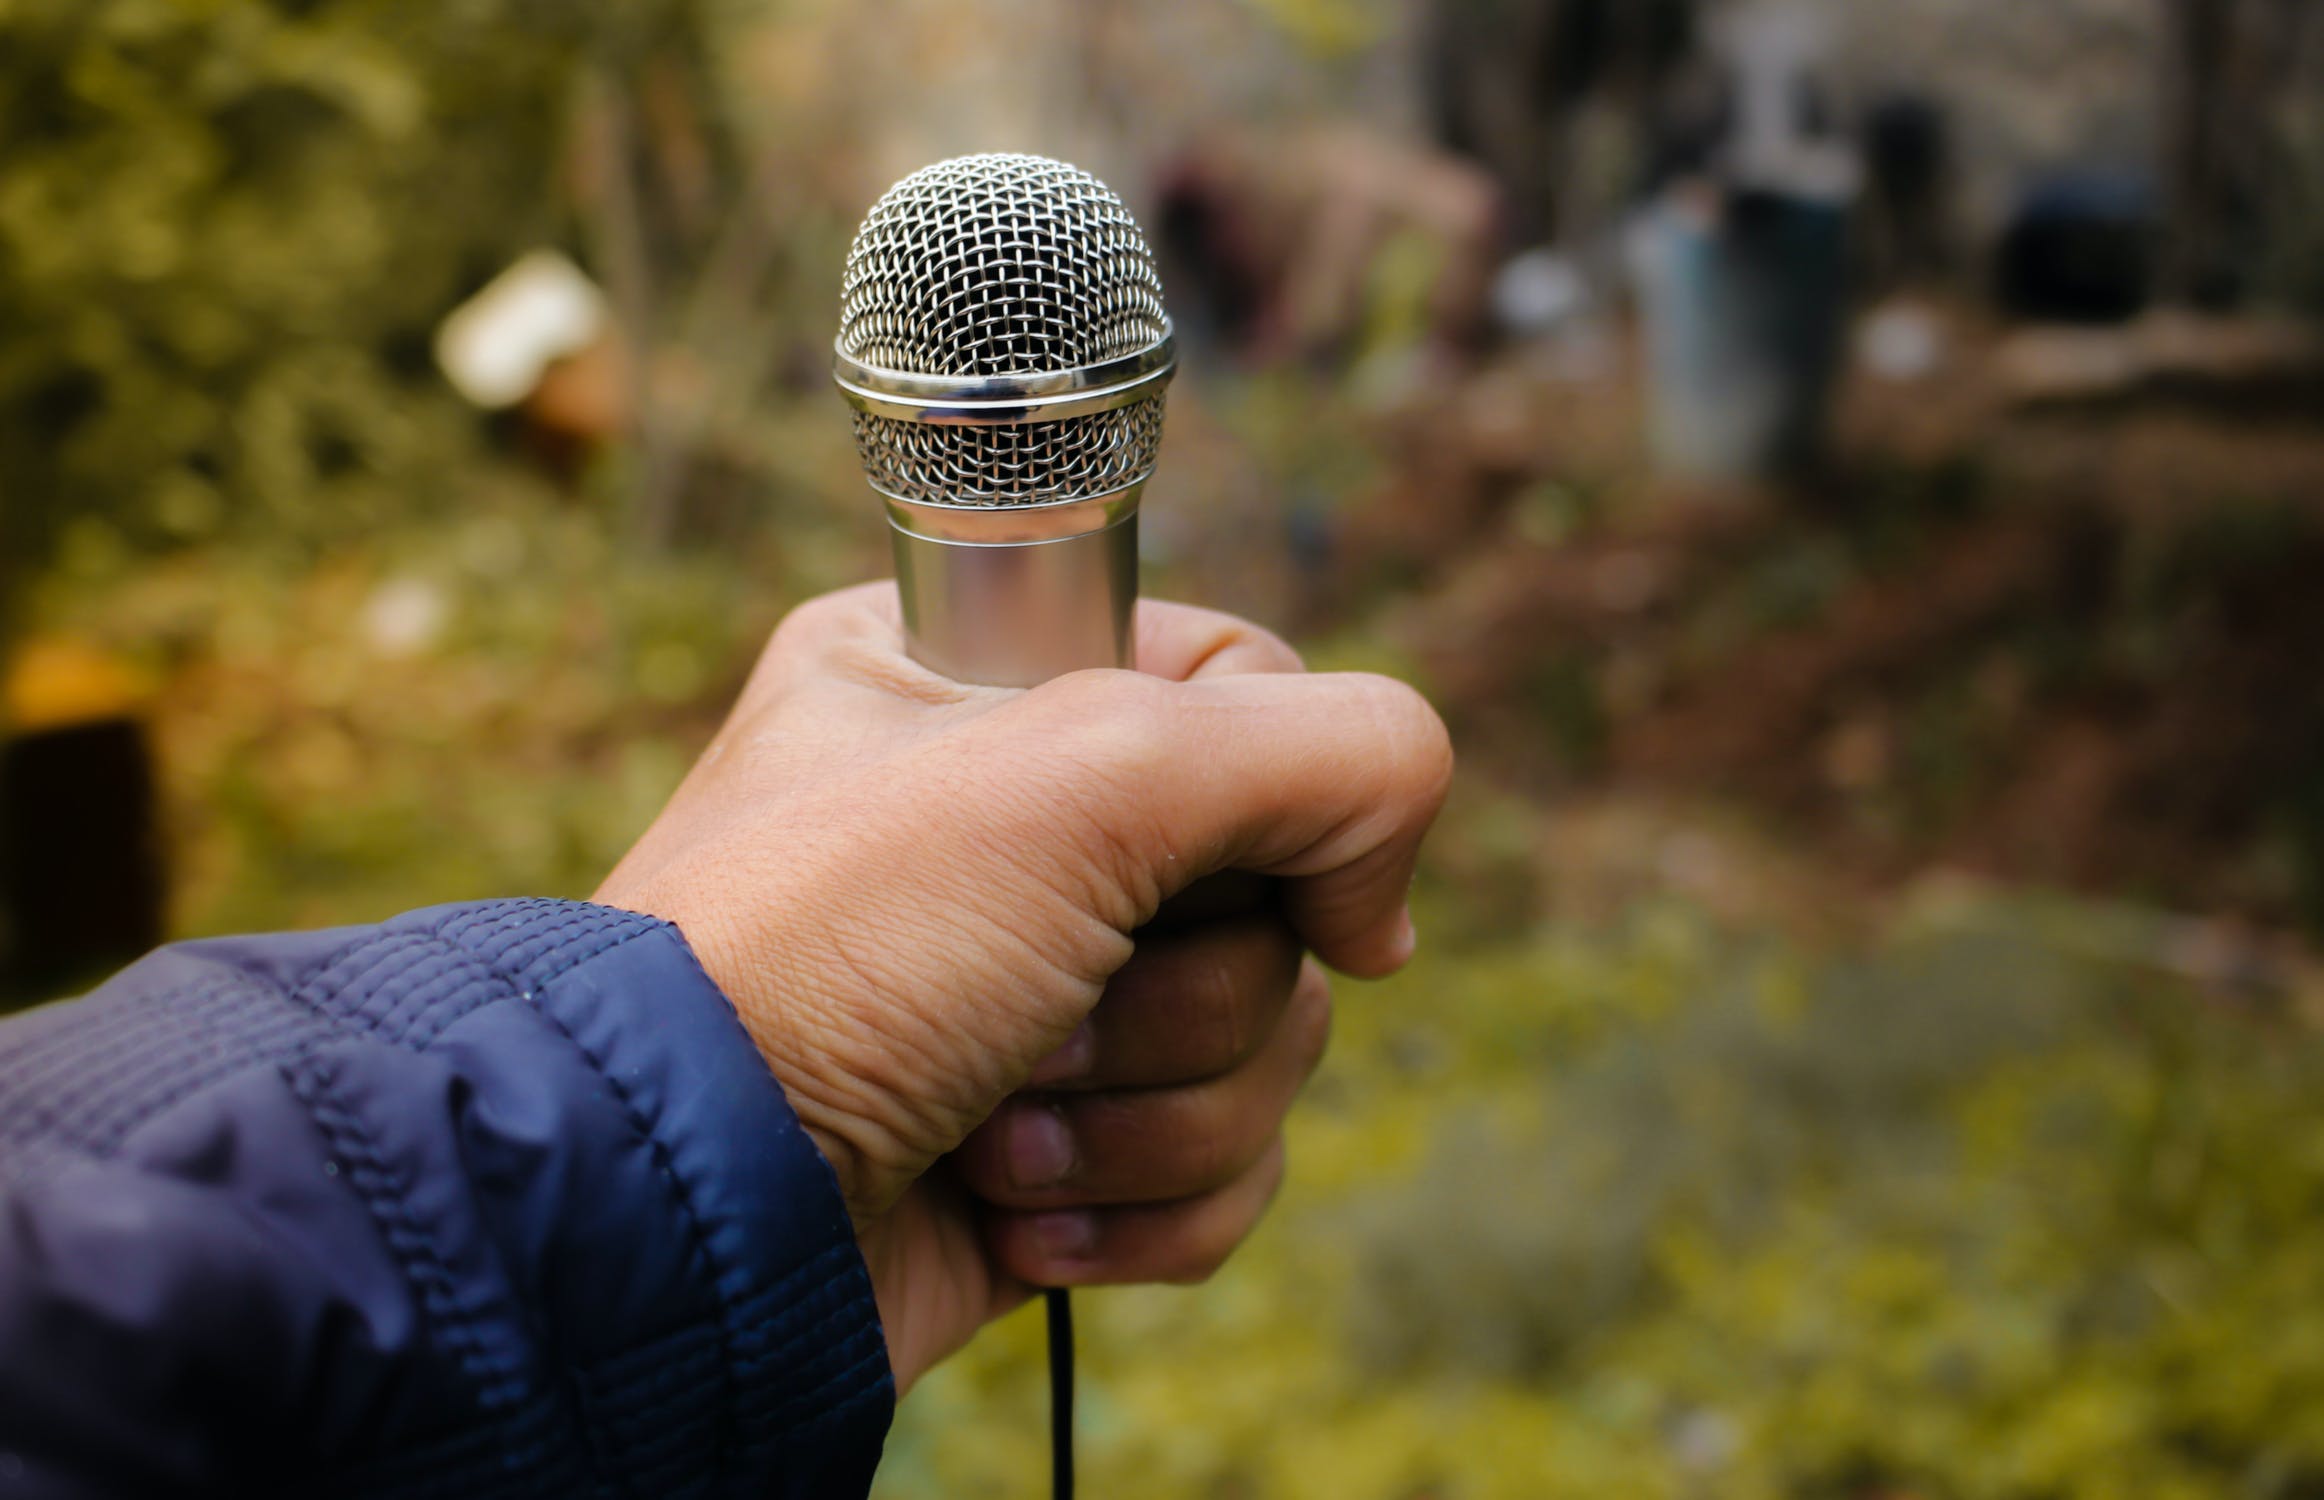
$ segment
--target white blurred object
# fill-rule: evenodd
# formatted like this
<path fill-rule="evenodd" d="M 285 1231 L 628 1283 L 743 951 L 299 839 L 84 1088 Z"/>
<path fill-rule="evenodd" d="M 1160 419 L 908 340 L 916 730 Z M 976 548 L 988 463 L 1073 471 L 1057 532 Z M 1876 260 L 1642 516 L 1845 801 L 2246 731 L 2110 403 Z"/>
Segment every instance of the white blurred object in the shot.
<path fill-rule="evenodd" d="M 426 579 L 407 575 L 387 580 L 374 589 L 361 608 L 361 627 L 366 640 L 378 654 L 393 658 L 408 657 L 425 651 L 440 639 L 449 620 L 449 603 L 441 587 Z"/>
<path fill-rule="evenodd" d="M 1827 25 L 1795 0 L 1760 0 L 1725 14 L 1712 29 L 1713 43 L 1731 72 L 1736 98 L 1734 130 L 1721 155 L 1721 177 L 1731 185 L 1834 201 L 1853 198 L 1861 188 L 1862 166 L 1854 149 L 1835 137 L 1814 133 L 1808 120 L 1817 78 L 1829 65 L 1832 51 Z"/>
<path fill-rule="evenodd" d="M 1497 271 L 1490 294 L 1495 321 L 1512 338 L 1533 338 L 1553 332 L 1588 308 L 1591 293 L 1585 278 L 1571 259 L 1547 248 L 1535 248 L 1512 257 Z"/>
<path fill-rule="evenodd" d="M 1936 317 L 1927 309 L 1911 302 L 1891 302 L 1871 312 L 1858 328 L 1856 352 L 1859 366 L 1881 380 L 1901 384 L 1918 382 L 1936 373 L 1944 363 L 1946 348 L 1943 330 Z"/>
<path fill-rule="evenodd" d="M 486 410 L 503 410 L 522 402 L 538 388 L 551 365 L 595 346 L 608 331 L 609 317 L 605 297 L 588 276 L 562 254 L 544 249 L 523 257 L 449 316 L 436 334 L 436 357 L 446 376 L 467 400 Z"/>
<path fill-rule="evenodd" d="M 1502 336 L 1529 346 L 1525 358 L 1528 368 L 1553 380 L 1581 385 L 1609 378 L 1619 368 L 1621 345 L 1597 286 L 1577 258 L 1548 248 L 1535 248 L 1512 257 L 1497 271 L 1489 294 L 1494 321 Z"/>

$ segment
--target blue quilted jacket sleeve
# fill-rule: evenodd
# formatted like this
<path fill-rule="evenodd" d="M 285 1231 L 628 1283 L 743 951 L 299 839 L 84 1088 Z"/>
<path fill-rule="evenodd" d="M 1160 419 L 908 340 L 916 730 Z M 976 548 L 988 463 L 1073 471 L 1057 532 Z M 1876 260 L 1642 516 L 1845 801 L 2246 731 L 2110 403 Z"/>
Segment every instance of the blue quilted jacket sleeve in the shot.
<path fill-rule="evenodd" d="M 371 928 L 185 944 L 153 954 L 89 997 L 0 1023 L 0 1496 L 860 1496 L 867 1492 L 894 1398 L 870 1287 L 832 1177 L 729 1008 L 673 927 L 633 914 L 576 903 L 525 901 L 438 907 Z"/>

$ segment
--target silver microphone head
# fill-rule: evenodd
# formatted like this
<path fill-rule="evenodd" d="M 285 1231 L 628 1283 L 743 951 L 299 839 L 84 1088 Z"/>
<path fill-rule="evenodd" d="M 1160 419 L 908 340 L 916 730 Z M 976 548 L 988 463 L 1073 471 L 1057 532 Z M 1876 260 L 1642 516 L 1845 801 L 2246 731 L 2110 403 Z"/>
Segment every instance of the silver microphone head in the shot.
<path fill-rule="evenodd" d="M 1174 343 L 1151 250 L 1125 205 L 1101 181 L 1072 166 L 1034 155 L 987 154 L 962 157 L 922 169 L 894 185 L 868 212 L 847 259 L 834 373 L 852 407 L 859 453 L 872 486 L 893 501 L 950 507 L 1007 508 L 1084 502 L 1130 490 L 1152 474 L 1161 435 L 1164 389 L 1174 368 Z"/>

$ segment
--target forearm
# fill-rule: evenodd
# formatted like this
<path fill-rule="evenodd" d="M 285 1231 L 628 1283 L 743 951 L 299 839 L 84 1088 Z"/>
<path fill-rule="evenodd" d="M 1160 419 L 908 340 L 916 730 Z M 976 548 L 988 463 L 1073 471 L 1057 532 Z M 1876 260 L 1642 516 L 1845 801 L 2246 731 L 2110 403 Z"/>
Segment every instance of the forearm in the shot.
<path fill-rule="evenodd" d="M 189 945 L 155 954 L 89 998 L 0 1025 L 0 1450 L 23 1465 L 9 1482 L 31 1494 L 245 1492 L 517 1494 L 615 1488 L 828 1495 L 865 1490 L 893 1400 L 869 1288 L 836 1187 L 729 1008 L 670 926 L 601 907 L 521 901 L 435 909 L 366 930 Z"/>

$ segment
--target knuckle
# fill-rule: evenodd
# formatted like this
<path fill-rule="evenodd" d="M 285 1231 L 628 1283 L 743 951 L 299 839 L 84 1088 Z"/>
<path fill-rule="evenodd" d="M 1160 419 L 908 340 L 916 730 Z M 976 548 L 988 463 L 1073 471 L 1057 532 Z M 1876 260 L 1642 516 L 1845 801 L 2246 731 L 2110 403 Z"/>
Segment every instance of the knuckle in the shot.
<path fill-rule="evenodd" d="M 1011 745 L 1022 747 L 1018 769 L 1040 769 L 1042 784 L 1057 788 L 1050 812 L 1075 832 L 1118 890 L 1134 895 L 1136 921 L 1148 916 L 1164 894 L 1167 875 L 1178 872 L 1173 810 L 1155 801 L 1151 788 L 1167 766 L 1177 740 L 1175 706 L 1166 685 L 1132 672 L 1077 673 L 1033 690 L 1022 702 L 1031 715 Z"/>
<path fill-rule="evenodd" d="M 1356 674 L 1356 689 L 1376 735 L 1385 743 L 1387 763 L 1394 767 L 1399 781 L 1415 801 L 1431 805 L 1442 800 L 1450 785 L 1455 765 L 1455 753 L 1449 730 L 1440 716 L 1420 691 L 1396 679 L 1370 674 Z"/>
<path fill-rule="evenodd" d="M 1141 773 L 1159 764 L 1169 752 L 1174 721 L 1167 683 L 1141 674 L 1122 671 L 1086 671 L 1059 678 L 1032 690 L 1023 701 L 1041 738 L 1088 773 Z"/>
<path fill-rule="evenodd" d="M 1223 1128 L 1191 1134 L 1181 1145 L 1177 1186 L 1189 1192 L 1206 1191 L 1219 1185 L 1236 1175 L 1239 1154 L 1234 1140 Z"/>
<path fill-rule="evenodd" d="M 1270 670 L 1287 673 L 1305 672 L 1305 663 L 1300 653 L 1287 641 L 1269 629 L 1246 621 L 1237 621 L 1246 649 Z"/>
<path fill-rule="evenodd" d="M 758 676 L 790 679 L 826 668 L 849 674 L 860 657 L 903 659 L 888 625 L 894 598 L 892 585 L 864 585 L 821 595 L 796 605 L 779 621 L 769 637 L 758 664 Z"/>
<path fill-rule="evenodd" d="M 1305 667 L 1297 651 L 1277 634 L 1240 616 L 1196 606 L 1167 605 L 1157 621 L 1179 647 L 1168 654 L 1174 659 L 1184 656 L 1185 675 L 1194 676 L 1213 671 L 1247 674 L 1300 673 Z"/>
<path fill-rule="evenodd" d="M 1402 845 L 1434 819 L 1449 791 L 1454 770 L 1449 731 L 1421 693 L 1399 681 L 1370 673 L 1345 673 L 1317 679 L 1321 695 L 1307 704 L 1312 737 L 1337 775 L 1329 794 L 1352 807 L 1333 846 L 1343 850 Z"/>
<path fill-rule="evenodd" d="M 1188 988 L 1194 1043 L 1191 1050 L 1198 1065 L 1222 1070 L 1247 1057 L 1256 1045 L 1258 997 L 1241 964 L 1229 955 L 1208 953 L 1190 966 Z"/>

